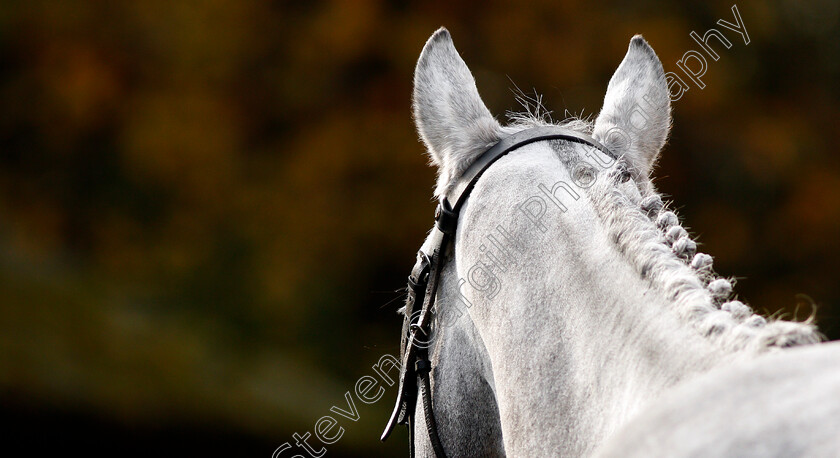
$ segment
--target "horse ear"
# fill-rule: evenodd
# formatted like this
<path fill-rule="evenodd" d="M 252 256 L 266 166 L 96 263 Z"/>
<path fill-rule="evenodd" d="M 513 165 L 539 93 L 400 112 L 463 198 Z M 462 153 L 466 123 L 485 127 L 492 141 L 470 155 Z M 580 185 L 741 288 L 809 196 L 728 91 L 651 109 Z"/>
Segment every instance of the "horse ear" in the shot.
<path fill-rule="evenodd" d="M 418 131 L 434 164 L 438 167 L 438 179 L 436 195 L 440 195 L 446 191 L 448 185 L 466 169 L 480 153 L 501 138 L 501 127 L 492 116 L 480 97 L 472 74 L 456 50 L 449 33 L 445 28 L 439 28 L 425 44 L 415 70 L 413 100 L 413 114 Z"/>
<path fill-rule="evenodd" d="M 593 136 L 618 155 L 624 157 L 635 177 L 648 177 L 661 149 L 665 144 L 671 123 L 670 102 L 663 66 L 653 50 L 640 35 L 635 35 L 631 40 L 627 54 L 610 80 L 602 109 L 595 122 Z"/>

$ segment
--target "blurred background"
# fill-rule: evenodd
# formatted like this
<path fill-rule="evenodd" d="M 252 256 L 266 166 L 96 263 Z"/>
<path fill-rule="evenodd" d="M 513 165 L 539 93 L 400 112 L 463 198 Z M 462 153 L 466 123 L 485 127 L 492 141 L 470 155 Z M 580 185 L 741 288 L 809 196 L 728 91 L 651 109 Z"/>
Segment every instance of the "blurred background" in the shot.
<path fill-rule="evenodd" d="M 635 33 L 643 33 L 670 72 L 686 50 L 699 49 L 688 34 L 718 27 L 734 44 L 717 62 L 710 60 L 703 91 L 693 86 L 674 106 L 674 128 L 658 169 L 658 187 L 672 198 L 722 275 L 738 276 L 737 293 L 758 310 L 803 319 L 813 312 L 827 337 L 840 339 L 840 156 L 840 39 L 840 3 L 834 0 L 737 2 L 751 42 L 714 24 L 719 18 L 733 23 L 732 0 L 689 3 L 546 1 L 528 3 L 393 1 L 8 1 L 0 3 L 0 413 L 4 443 L 18 443 L 35 456 L 77 450 L 90 455 L 270 456 L 274 449 L 309 430 L 333 405 L 346 408 L 344 396 L 384 353 L 398 354 L 400 289 L 432 219 L 434 171 L 428 167 L 409 115 L 413 67 L 427 37 L 440 25 L 448 26 L 488 106 L 501 120 L 506 110 L 518 110 L 511 87 L 540 92 L 555 118 L 597 114 L 608 81 Z M 404 427 L 383 446 L 377 439 L 396 394 L 392 387 L 377 404 L 358 404 L 359 422 L 341 421 L 346 435 L 327 449 L 330 456 L 406 455 Z"/>

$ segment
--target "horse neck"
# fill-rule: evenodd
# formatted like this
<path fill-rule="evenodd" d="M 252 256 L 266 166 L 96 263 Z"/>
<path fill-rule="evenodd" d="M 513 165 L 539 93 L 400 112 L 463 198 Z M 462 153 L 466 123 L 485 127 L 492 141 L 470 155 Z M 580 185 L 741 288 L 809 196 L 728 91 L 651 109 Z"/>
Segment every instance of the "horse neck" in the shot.
<path fill-rule="evenodd" d="M 659 289 L 645 280 L 619 253 L 612 249 L 573 254 L 563 261 L 562 274 L 554 277 L 566 279 L 555 284 L 562 293 L 564 311 L 559 314 L 566 323 L 561 332 L 563 348 L 573 365 L 569 389 L 583 399 L 601 404 L 596 408 L 592 405 L 578 407 L 594 413 L 593 419 L 609 418 L 615 426 L 670 386 L 738 357 L 745 357 L 751 353 L 744 349 L 721 348 L 715 341 L 698 333 L 696 328 L 677 312 L 672 301 Z M 594 230 L 590 235 L 594 244 L 606 246 L 605 234 Z"/>
<path fill-rule="evenodd" d="M 476 186 L 473 197 L 462 212 L 455 259 L 459 277 L 464 279 L 457 291 L 484 343 L 492 368 L 506 449 L 510 453 L 557 453 L 557 446 L 570 455 L 591 451 L 601 439 L 622 424 L 624 420 L 668 386 L 736 357 L 737 352 L 721 348 L 702 336 L 674 310 L 666 294 L 642 276 L 616 247 L 615 242 L 595 209 L 583 199 L 568 204 L 565 213 L 551 207 L 546 196 L 546 212 L 536 224 L 534 218 L 523 217 L 522 205 L 530 196 L 522 191 L 523 181 L 533 187 L 531 197 L 539 195 L 538 184 L 550 187 L 561 170 L 553 170 L 546 151 L 526 148 L 499 161 Z M 511 246 L 498 248 L 498 241 L 508 241 Z M 525 174 L 524 180 L 510 180 L 517 174 Z"/>
<path fill-rule="evenodd" d="M 432 388 L 434 412 L 438 427 L 438 433 L 448 456 L 505 456 L 495 392 L 494 379 L 487 350 L 468 313 L 463 312 L 463 303 L 457 295 L 458 279 L 453 261 L 448 262 L 442 272 L 436 309 L 461 314 L 437 315 L 430 355 L 434 370 L 432 374 Z M 422 403 L 418 401 L 415 410 L 416 427 L 414 439 L 416 456 L 430 456 L 434 454 L 427 431 Z"/>
<path fill-rule="evenodd" d="M 539 335 L 549 337 L 554 332 L 560 339 L 548 340 L 546 346 L 561 347 L 571 366 L 567 375 L 569 392 L 578 398 L 579 419 L 597 423 L 588 426 L 593 429 L 610 430 L 665 389 L 685 379 L 740 356 L 752 354 L 744 349 L 727 348 L 700 334 L 693 323 L 680 314 L 672 299 L 657 285 L 643 278 L 633 264 L 615 246 L 609 233 L 594 219 L 589 226 L 578 223 L 575 228 L 567 229 L 565 240 L 554 244 L 556 250 L 543 245 L 538 249 L 543 261 L 532 259 L 532 279 L 538 271 L 546 272 L 547 286 L 540 292 L 538 285 L 530 285 L 537 294 L 531 295 L 530 301 L 544 304 L 538 311 L 531 308 L 533 330 L 542 329 Z"/>

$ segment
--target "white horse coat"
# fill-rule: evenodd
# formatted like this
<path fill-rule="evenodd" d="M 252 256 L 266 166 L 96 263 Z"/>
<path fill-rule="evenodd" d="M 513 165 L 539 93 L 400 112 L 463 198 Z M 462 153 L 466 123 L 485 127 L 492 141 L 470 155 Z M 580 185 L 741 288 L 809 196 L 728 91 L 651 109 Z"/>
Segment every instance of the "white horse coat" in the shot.
<path fill-rule="evenodd" d="M 492 165 L 477 183 L 460 215 L 453 253 L 448 253 L 437 297 L 437 325 L 431 349 L 434 413 L 444 449 L 449 456 L 807 456 L 840 454 L 840 347 L 830 344 L 787 349 L 820 341 L 812 324 L 765 320 L 739 301 L 730 300 L 731 283 L 714 275 L 709 255 L 702 254 L 657 193 L 649 175 L 666 140 L 671 120 L 668 91 L 661 63 L 647 43 L 638 35 L 609 83 L 603 108 L 593 125 L 577 120 L 567 126 L 590 134 L 621 158 L 612 161 L 590 147 L 563 141 L 542 141 L 518 148 Z M 523 119 L 513 126 L 500 126 L 480 99 L 472 75 L 456 51 L 447 30 L 439 30 L 427 41 L 415 73 L 414 114 L 419 132 L 439 173 L 436 195 L 445 195 L 456 178 L 488 147 L 509 134 L 541 122 Z M 414 442 L 419 456 L 432 454 L 419 402 Z"/>

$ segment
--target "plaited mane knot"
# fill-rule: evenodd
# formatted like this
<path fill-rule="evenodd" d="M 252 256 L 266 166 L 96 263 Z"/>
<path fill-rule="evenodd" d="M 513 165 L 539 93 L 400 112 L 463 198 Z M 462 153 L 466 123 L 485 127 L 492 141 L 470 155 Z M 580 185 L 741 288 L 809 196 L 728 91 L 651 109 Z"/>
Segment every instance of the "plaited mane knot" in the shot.
<path fill-rule="evenodd" d="M 663 206 L 663 202 L 660 196 L 656 194 L 652 194 L 644 198 L 641 204 L 642 210 L 646 212 L 649 216 L 653 216 L 659 213 Z"/>
<path fill-rule="evenodd" d="M 675 253 L 679 257 L 683 259 L 691 259 L 695 254 L 697 248 L 696 243 L 687 236 L 683 236 L 673 243 L 672 248 Z"/>
<path fill-rule="evenodd" d="M 690 265 L 694 269 L 699 272 L 710 275 L 713 273 L 712 270 L 713 259 L 710 255 L 703 253 L 697 253 L 692 260 Z"/>
<path fill-rule="evenodd" d="M 666 230 L 674 226 L 679 224 L 679 220 L 675 213 L 670 211 L 666 211 L 659 214 L 656 218 L 656 224 L 661 230 Z"/>

